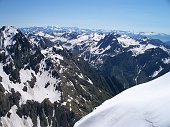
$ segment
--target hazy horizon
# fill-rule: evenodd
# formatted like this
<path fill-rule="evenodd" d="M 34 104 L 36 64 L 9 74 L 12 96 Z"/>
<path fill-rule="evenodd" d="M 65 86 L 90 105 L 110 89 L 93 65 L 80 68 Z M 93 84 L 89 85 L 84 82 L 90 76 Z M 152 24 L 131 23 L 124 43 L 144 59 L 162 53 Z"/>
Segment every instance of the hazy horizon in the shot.
<path fill-rule="evenodd" d="M 35 0 L 37 1 L 31 0 L 27 1 L 19 0 L 15 1 L 7 0 L 0 0 L 0 10 L 2 13 L 1 15 L 0 26 L 6 25 L 10 25 L 14 26 L 18 28 L 24 27 L 43 26 L 71 27 L 76 27 L 86 29 L 96 29 L 113 30 L 117 30 L 137 32 L 150 32 L 170 34 L 170 14 L 169 16 L 170 8 L 170 4 L 169 0 L 149 0 L 151 1 L 143 0 L 144 1 L 138 0 L 110 0 L 106 1 L 102 0 L 98 1 L 99 0 L 71 0 L 73 1 L 67 0 L 49 0 L 51 1 L 43 0 Z"/>

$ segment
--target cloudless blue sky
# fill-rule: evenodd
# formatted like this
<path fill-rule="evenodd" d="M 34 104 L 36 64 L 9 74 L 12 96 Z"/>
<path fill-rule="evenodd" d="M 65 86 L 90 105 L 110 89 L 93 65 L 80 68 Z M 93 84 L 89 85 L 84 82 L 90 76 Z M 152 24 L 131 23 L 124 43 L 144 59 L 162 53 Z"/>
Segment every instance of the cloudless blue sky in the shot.
<path fill-rule="evenodd" d="M 124 30 L 137 31 L 152 32 L 159 32 L 166 33 L 170 34 L 170 0 L 0 0 L 0 26 L 7 25 L 13 25 L 17 27 L 40 26 L 46 26 L 50 25 L 55 26 L 74 26 L 82 28 L 92 28 L 105 29 Z"/>

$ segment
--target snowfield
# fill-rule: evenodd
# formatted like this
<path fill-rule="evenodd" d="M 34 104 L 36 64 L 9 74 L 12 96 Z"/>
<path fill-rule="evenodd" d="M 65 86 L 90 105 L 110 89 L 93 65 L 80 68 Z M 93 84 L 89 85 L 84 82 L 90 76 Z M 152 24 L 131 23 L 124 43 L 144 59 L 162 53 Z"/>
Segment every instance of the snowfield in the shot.
<path fill-rule="evenodd" d="M 93 112 L 86 116 L 76 123 L 74 127 L 170 127 L 170 91 L 169 93 L 170 87 L 170 72 L 154 80 L 131 88 L 123 92 L 109 100 L 105 101 L 102 105 L 96 108 Z"/>

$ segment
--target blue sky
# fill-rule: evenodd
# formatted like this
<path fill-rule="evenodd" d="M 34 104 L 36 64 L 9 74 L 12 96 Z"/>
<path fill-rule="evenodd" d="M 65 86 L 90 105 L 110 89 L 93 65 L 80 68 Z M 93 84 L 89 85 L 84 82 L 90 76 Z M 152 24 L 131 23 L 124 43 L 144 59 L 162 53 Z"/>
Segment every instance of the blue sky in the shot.
<path fill-rule="evenodd" d="M 7 25 L 13 25 L 17 27 L 40 26 L 46 26 L 50 25 L 55 26 L 74 26 L 82 28 L 92 28 L 122 30 L 138 31 L 151 32 L 159 32 L 166 33 L 170 34 L 170 0 L 0 0 L 0 10 L 1 14 L 0 17 L 0 26 Z"/>

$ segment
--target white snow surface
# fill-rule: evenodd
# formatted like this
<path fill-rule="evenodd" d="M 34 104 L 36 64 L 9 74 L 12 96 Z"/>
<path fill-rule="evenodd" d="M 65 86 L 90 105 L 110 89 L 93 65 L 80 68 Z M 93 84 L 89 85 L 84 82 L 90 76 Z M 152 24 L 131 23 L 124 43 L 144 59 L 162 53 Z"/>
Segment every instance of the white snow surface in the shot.
<path fill-rule="evenodd" d="M 155 71 L 151 77 L 155 77 L 164 69 L 160 66 L 159 70 Z"/>
<path fill-rule="evenodd" d="M 151 44 L 143 45 L 141 44 L 136 47 L 131 49 L 130 49 L 133 53 L 134 56 L 138 56 L 137 55 L 145 53 L 146 50 L 154 48 L 157 48 L 157 46 Z"/>
<path fill-rule="evenodd" d="M 0 47 L 6 48 L 8 45 L 14 45 L 15 43 L 15 41 L 13 41 L 13 37 L 18 33 L 17 29 L 11 26 L 6 26 L 4 30 L 3 32 L 2 30 L 2 34 L 4 35 L 2 35 L 4 39 L 4 42 L 0 42 Z"/>
<path fill-rule="evenodd" d="M 166 59 L 162 59 L 162 60 L 165 64 L 169 64 L 170 62 L 170 58 L 164 58 Z"/>
<path fill-rule="evenodd" d="M 8 115 L 4 116 L 6 117 L 1 117 L 1 121 L 2 125 L 1 127 L 33 127 L 33 125 L 32 121 L 30 117 L 25 118 L 21 118 L 17 115 L 16 110 L 17 112 L 17 107 L 15 104 L 10 110 L 9 112 L 11 113 L 10 118 L 6 116 Z"/>
<path fill-rule="evenodd" d="M 2 81 L 1 83 L 5 89 L 6 91 L 5 90 L 6 94 L 8 92 L 10 93 L 11 88 L 15 88 L 14 89 L 17 93 L 17 91 L 21 94 L 20 105 L 23 104 L 25 104 L 27 100 L 32 100 L 36 101 L 40 103 L 45 99 L 47 98 L 48 99 L 53 103 L 53 102 L 58 101 L 61 99 L 61 92 L 55 89 L 54 84 L 56 87 L 60 81 L 60 79 L 56 79 L 54 78 L 46 71 L 40 70 L 43 72 L 38 72 L 36 75 L 35 72 L 32 70 L 28 70 L 21 69 L 20 72 L 21 83 L 15 83 L 15 84 L 9 80 L 9 76 L 3 71 L 3 66 L 4 65 L 0 64 L 0 76 L 2 77 Z M 30 80 L 34 77 L 33 76 L 37 79 L 36 80 L 34 87 L 32 88 L 29 86 L 28 81 L 32 81 Z M 23 91 L 24 86 L 27 86 L 27 92 Z M 44 65 L 45 65 L 43 60 L 40 65 L 40 67 Z M 47 83 L 51 84 L 46 88 L 45 87 Z"/>
<path fill-rule="evenodd" d="M 123 47 L 129 47 L 131 45 L 137 45 L 140 43 L 134 39 L 131 38 L 126 35 L 121 35 L 121 36 L 117 38 L 118 42 L 121 44 L 122 44 Z"/>
<path fill-rule="evenodd" d="M 141 44 L 140 41 L 134 39 L 126 35 L 121 35 L 121 36 L 117 38 L 118 42 L 123 46 L 121 47 L 127 48 L 131 46 L 136 46 L 132 48 L 129 50 L 133 52 L 133 56 L 137 56 L 137 55 L 145 53 L 146 50 L 154 48 L 155 48 L 159 47 L 151 44 Z M 147 41 L 147 39 L 143 39 L 143 41 Z M 162 47 L 164 48 L 163 45 Z"/>
<path fill-rule="evenodd" d="M 86 116 L 76 123 L 74 127 L 169 127 L 170 125 L 170 121 L 169 116 L 170 112 L 169 108 L 170 102 L 170 91 L 169 93 L 170 85 L 170 72 L 166 73 L 168 74 L 163 75 L 163 76 L 151 81 L 128 89 L 109 100 L 105 101 L 102 105 L 96 108 L 93 112 Z"/>

